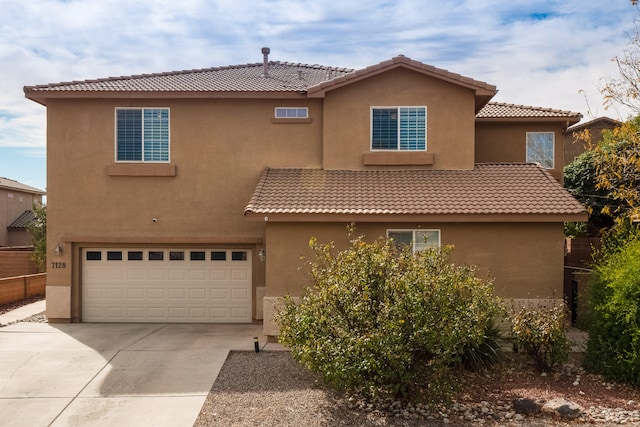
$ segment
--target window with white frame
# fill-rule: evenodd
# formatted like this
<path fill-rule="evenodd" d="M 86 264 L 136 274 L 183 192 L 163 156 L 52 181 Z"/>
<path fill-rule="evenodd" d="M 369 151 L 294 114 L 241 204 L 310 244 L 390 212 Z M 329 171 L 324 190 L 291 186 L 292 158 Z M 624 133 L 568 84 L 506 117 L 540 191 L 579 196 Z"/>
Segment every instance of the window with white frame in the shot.
<path fill-rule="evenodd" d="M 275 118 L 295 118 L 304 119 L 308 118 L 308 107 L 275 107 Z"/>
<path fill-rule="evenodd" d="M 116 161 L 125 162 L 169 162 L 169 108 L 116 108 Z"/>
<path fill-rule="evenodd" d="M 414 253 L 429 248 L 440 246 L 440 230 L 436 229 L 431 229 L 427 230 L 421 229 L 416 230 L 387 230 L 387 237 L 392 239 L 397 246 L 401 247 L 407 245 L 411 245 Z"/>
<path fill-rule="evenodd" d="M 423 106 L 419 107 L 371 107 L 371 150 L 403 150 L 407 151 L 412 150 L 416 151 L 421 150 L 426 150 L 426 107 Z"/>
<path fill-rule="evenodd" d="M 553 132 L 526 132 L 526 162 L 533 162 L 541 164 L 545 168 L 550 169 L 554 169 L 554 148 L 555 150 L 554 136 L 555 136 Z"/>

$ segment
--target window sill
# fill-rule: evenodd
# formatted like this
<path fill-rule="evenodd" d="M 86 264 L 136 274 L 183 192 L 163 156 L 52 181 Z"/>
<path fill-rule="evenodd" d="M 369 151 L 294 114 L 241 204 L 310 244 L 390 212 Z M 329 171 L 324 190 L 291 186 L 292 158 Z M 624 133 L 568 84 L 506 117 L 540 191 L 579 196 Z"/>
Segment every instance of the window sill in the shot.
<path fill-rule="evenodd" d="M 176 165 L 167 163 L 116 163 L 107 166 L 107 176 L 127 176 L 150 177 L 176 177 Z"/>
<path fill-rule="evenodd" d="M 312 119 L 310 118 L 303 119 L 297 118 L 272 118 L 271 121 L 274 124 L 308 124 L 312 123 Z"/>
<path fill-rule="evenodd" d="M 371 152 L 363 154 L 362 159 L 363 165 L 367 166 L 386 165 L 392 166 L 429 165 L 433 165 L 433 153 L 421 152 L 417 152 Z"/>

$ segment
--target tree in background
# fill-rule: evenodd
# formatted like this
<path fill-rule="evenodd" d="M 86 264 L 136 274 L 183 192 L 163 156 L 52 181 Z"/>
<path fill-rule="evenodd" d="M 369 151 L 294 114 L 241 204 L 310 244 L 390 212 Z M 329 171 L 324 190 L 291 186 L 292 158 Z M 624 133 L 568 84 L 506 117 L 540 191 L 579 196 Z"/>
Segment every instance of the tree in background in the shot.
<path fill-rule="evenodd" d="M 604 99 L 605 108 L 613 107 L 616 103 L 627 107 L 636 115 L 640 115 L 640 29 L 636 21 L 635 33 L 631 35 L 626 47 L 620 55 L 615 56 L 612 60 L 616 65 L 618 70 L 618 77 L 605 77 L 604 84 L 600 89 Z"/>
<path fill-rule="evenodd" d="M 571 164 L 566 167 L 564 185 L 577 199 L 585 205 L 590 215 L 590 224 L 597 230 L 601 231 L 621 226 L 626 222 L 640 220 L 640 117 L 623 123 L 615 129 L 604 131 L 602 141 L 593 145 L 587 132 L 578 137 L 588 142 L 588 149 Z"/>
<path fill-rule="evenodd" d="M 34 248 L 32 255 L 32 259 L 36 264 L 40 272 L 46 270 L 46 206 L 41 206 L 33 205 L 33 211 L 35 215 L 35 219 L 27 227 L 27 228 L 31 235 L 31 243 Z"/>

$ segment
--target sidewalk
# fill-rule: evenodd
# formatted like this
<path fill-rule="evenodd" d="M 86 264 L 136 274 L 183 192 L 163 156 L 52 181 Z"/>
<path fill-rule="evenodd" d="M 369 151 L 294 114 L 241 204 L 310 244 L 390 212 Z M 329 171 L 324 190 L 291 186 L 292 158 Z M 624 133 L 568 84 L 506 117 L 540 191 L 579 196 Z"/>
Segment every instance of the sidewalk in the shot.
<path fill-rule="evenodd" d="M 40 313 L 46 310 L 46 300 L 45 299 L 23 306 L 11 311 L 4 314 L 0 315 L 0 327 L 6 326 Z"/>

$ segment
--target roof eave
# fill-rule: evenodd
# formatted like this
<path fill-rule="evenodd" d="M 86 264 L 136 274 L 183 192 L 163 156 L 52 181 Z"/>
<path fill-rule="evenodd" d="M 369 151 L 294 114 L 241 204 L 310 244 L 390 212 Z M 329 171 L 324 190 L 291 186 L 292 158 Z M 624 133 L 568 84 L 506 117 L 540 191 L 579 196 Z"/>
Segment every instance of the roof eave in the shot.
<path fill-rule="evenodd" d="M 341 213 L 335 214 L 313 213 L 263 213 L 246 210 L 245 217 L 251 221 L 274 222 L 381 222 L 389 223 L 394 222 L 431 222 L 454 223 L 548 223 L 571 222 L 586 222 L 588 218 L 587 212 L 575 213 L 537 214 L 345 214 Z"/>
<path fill-rule="evenodd" d="M 46 106 L 49 99 L 127 99 L 133 98 L 138 99 L 253 99 L 297 99 L 306 98 L 306 92 L 302 90 L 298 91 L 119 91 L 115 92 L 103 91 L 28 91 L 25 87 L 25 96 L 26 98 Z"/>
<path fill-rule="evenodd" d="M 519 122 L 564 122 L 570 124 L 578 123 L 581 119 L 581 117 L 569 116 L 562 117 L 476 117 L 475 122 L 510 122 L 514 123 Z"/>

